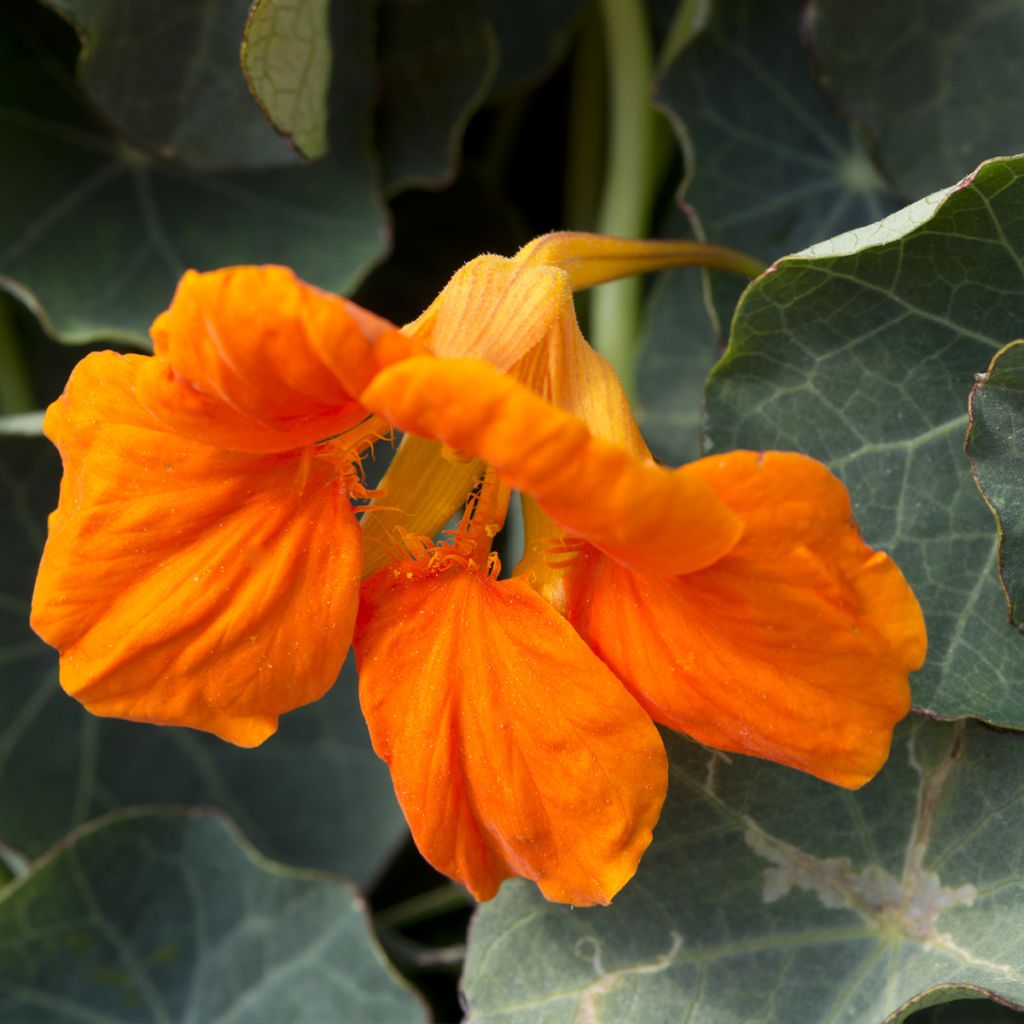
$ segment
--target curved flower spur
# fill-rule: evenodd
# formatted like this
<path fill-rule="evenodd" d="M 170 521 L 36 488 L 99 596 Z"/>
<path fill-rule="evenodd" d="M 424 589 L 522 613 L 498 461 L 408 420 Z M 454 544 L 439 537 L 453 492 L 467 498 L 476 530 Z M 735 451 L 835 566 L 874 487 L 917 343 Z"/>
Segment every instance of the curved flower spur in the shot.
<path fill-rule="evenodd" d="M 244 267 L 184 276 L 169 310 L 154 323 L 155 356 L 89 355 L 47 414 L 46 431 L 62 453 L 65 474 L 34 596 L 33 626 L 61 652 L 61 684 L 96 714 L 206 729 L 242 746 L 262 743 L 282 712 L 316 699 L 330 686 L 354 641 L 363 711 L 420 850 L 431 863 L 485 900 L 511 875 L 534 879 L 549 899 L 583 905 L 608 902 L 635 872 L 664 800 L 668 765 L 655 721 L 722 749 L 768 758 L 850 788 L 868 781 L 887 757 L 893 725 L 909 710 L 908 674 L 923 662 L 926 643 L 921 610 L 895 563 L 861 541 L 844 487 L 822 464 L 798 454 L 734 452 L 671 470 L 653 463 L 617 378 L 579 333 L 571 292 L 629 274 L 697 262 L 745 271 L 740 254 L 690 242 L 636 242 L 575 233 L 538 238 L 511 259 L 484 255 L 463 267 L 421 317 L 401 331 L 351 303 L 305 285 L 285 269 Z M 358 459 L 394 426 L 407 433 L 359 526 L 350 499 L 363 497 Z M 526 540 L 521 559 L 506 579 L 491 544 L 503 525 L 512 489 L 521 494 Z M 460 525 L 437 541 L 438 530 L 462 507 Z"/>

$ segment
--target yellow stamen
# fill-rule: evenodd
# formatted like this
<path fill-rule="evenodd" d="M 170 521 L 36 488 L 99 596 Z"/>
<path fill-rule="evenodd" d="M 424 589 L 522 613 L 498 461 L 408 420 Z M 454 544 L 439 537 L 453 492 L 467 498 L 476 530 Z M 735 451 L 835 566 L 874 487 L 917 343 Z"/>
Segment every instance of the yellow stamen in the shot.
<path fill-rule="evenodd" d="M 439 442 L 408 435 L 403 438 L 388 470 L 379 484 L 382 500 L 371 504 L 361 522 L 365 543 L 364 578 L 394 559 L 396 534 L 433 537 L 459 509 L 483 472 L 483 463 L 474 457 L 467 461 L 446 459 Z"/>

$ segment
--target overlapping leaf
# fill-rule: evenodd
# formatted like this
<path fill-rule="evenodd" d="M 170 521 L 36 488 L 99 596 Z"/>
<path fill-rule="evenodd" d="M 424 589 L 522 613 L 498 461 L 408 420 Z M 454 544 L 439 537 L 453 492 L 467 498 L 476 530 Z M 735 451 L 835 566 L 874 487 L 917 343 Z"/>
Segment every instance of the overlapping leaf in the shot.
<path fill-rule="evenodd" d="M 798 32 L 801 4 L 795 0 L 732 0 L 716 5 L 706 31 L 673 58 L 659 84 L 658 101 L 676 126 L 687 172 L 682 191 L 706 239 L 739 249 L 769 261 L 851 227 L 876 220 L 896 207 L 874 170 L 859 133 L 836 112 L 815 82 Z M 692 376 L 714 362 L 714 334 L 726 335 L 733 308 L 746 282 L 732 275 L 710 273 L 705 291 L 687 277 L 670 291 L 660 289 L 646 328 L 646 343 L 638 371 L 642 407 L 652 418 L 644 425 L 660 457 L 674 463 L 693 456 L 693 426 L 699 415 Z"/>
<path fill-rule="evenodd" d="M 699 458 L 701 400 L 704 381 L 720 354 L 715 332 L 703 306 L 704 299 L 701 274 L 692 268 L 663 275 L 653 287 L 647 302 L 644 329 L 644 345 L 638 365 L 638 422 L 655 457 L 671 466 Z"/>
<path fill-rule="evenodd" d="M 659 86 L 658 101 L 676 125 L 688 173 L 682 190 L 709 241 L 739 248 L 761 259 L 770 260 L 852 227 L 876 220 L 896 207 L 875 171 L 859 133 L 837 113 L 815 82 L 799 34 L 800 0 L 734 0 L 716 4 L 706 30 L 671 62 Z M 716 274 L 711 283 L 724 330 L 743 281 Z"/>
<path fill-rule="evenodd" d="M 385 186 L 392 191 L 415 184 L 437 184 L 451 178 L 457 165 L 459 144 L 468 118 L 484 98 L 498 63 L 498 46 L 482 0 L 421 0 L 413 5 L 401 0 L 385 0 L 378 6 L 380 98 L 377 120 L 377 143 L 381 156 Z"/>
<path fill-rule="evenodd" d="M 487 6 L 500 49 L 500 65 L 492 87 L 494 93 L 500 95 L 521 87 L 541 77 L 562 57 L 580 17 L 587 7 L 587 0 L 487 0 Z"/>
<path fill-rule="evenodd" d="M 1014 341 L 997 353 L 985 374 L 980 375 L 971 395 L 967 452 L 972 462 L 977 483 L 996 517 L 1000 537 L 999 571 L 1009 606 L 1011 620 L 1020 630 L 1024 621 L 1024 341 Z"/>
<path fill-rule="evenodd" d="M 236 263 L 277 262 L 290 265 L 303 277 L 328 289 L 345 290 L 380 255 L 383 243 L 383 216 L 365 149 L 369 101 L 359 97 L 336 116 L 332 129 L 339 141 L 334 155 L 306 167 L 197 174 L 177 162 L 148 155 L 102 127 L 82 104 L 68 71 L 53 57 L 53 26 L 40 38 L 40 26 L 14 4 L 0 16 L 0 127 L 0 282 L 40 308 L 54 330 L 66 340 L 112 337 L 142 339 L 155 313 L 166 306 L 181 271 Z M 359 64 L 359 42 L 372 28 L 357 21 L 358 5 L 343 5 L 353 14 L 351 74 L 365 81 L 370 69 Z"/>
<path fill-rule="evenodd" d="M 226 810 L 263 853 L 292 864 L 335 871 L 364 884 L 376 876 L 406 831 L 386 770 L 373 754 L 359 708 L 355 675 L 350 663 L 326 698 L 282 718 L 280 731 L 257 750 L 243 750 L 191 730 L 154 727 L 92 717 L 58 688 L 56 654 L 33 635 L 28 626 L 28 606 L 45 530 L 45 514 L 55 505 L 59 459 L 44 438 L 0 437 L 0 558 L 4 567 L 0 584 L 0 842 L 31 858 L 37 856 L 77 825 L 109 810 L 137 804 L 214 805 Z"/>
<path fill-rule="evenodd" d="M 330 6 L 328 0 L 254 0 L 246 23 L 241 49 L 242 67 L 251 90 L 272 124 L 308 159 L 322 157 L 328 150 L 328 101 L 332 64 L 330 24 Z M 349 77 L 352 61 L 346 60 L 344 72 Z M 355 5 L 362 11 L 365 5 Z"/>
<path fill-rule="evenodd" d="M 822 80 L 844 110 L 865 125 L 876 141 L 881 164 L 904 194 L 916 199 L 964 175 L 986 157 L 1024 151 L 1024 130 L 1019 113 L 1024 102 L 1024 81 L 1020 73 L 1020 56 L 1024 48 L 1024 7 L 1015 0 L 977 0 L 966 6 L 959 0 L 862 0 L 854 5 L 841 0 L 814 0 L 808 11 L 810 41 L 820 66 Z"/>
<path fill-rule="evenodd" d="M 257 857 L 216 816 L 125 811 L 85 828 L 0 896 L 0 1020 L 29 1022 L 112 1021 L 146 1024 L 235 1024 L 280 1021 L 310 1024 L 345 1020 L 426 1021 L 426 1010 L 388 967 L 369 930 L 364 906 L 352 887 L 338 880 L 289 870 Z"/>
<path fill-rule="evenodd" d="M 998 539 L 963 452 L 969 387 L 1000 347 L 1019 334 L 1024 315 L 1024 157 L 986 162 L 971 179 L 943 196 L 928 198 L 887 220 L 782 261 L 750 287 L 736 312 L 728 354 L 712 374 L 707 391 L 707 442 L 715 451 L 739 447 L 796 449 L 823 459 L 846 481 L 865 537 L 895 556 L 922 603 L 929 628 L 929 660 L 912 681 L 915 705 L 942 716 L 974 715 L 998 723 L 1024 728 L 1024 640 L 1008 627 L 997 575 Z"/>
<path fill-rule="evenodd" d="M 199 170 L 213 171 L 251 167 L 260 168 L 293 165 L 301 158 L 272 128 L 251 98 L 239 65 L 239 45 L 251 0 L 178 0 L 173 5 L 155 0 L 46 0 L 47 5 L 65 15 L 75 26 L 82 40 L 79 82 L 106 118 L 125 136 L 140 147 Z"/>
<path fill-rule="evenodd" d="M 578 910 L 547 904 L 528 883 L 507 884 L 495 902 L 480 908 L 471 931 L 464 986 L 473 1024 L 642 1020 L 647 1024 L 692 1020 L 714 1024 L 756 1019 L 767 1024 L 853 1024 L 903 1018 L 902 1008 L 987 992 L 1024 1007 L 1024 939 L 1018 926 L 1024 906 L 1024 855 L 1017 840 L 1024 792 L 1023 737 L 975 724 L 944 724 L 918 719 L 900 728 L 889 763 L 880 776 L 855 795 L 786 770 L 740 757 L 729 758 L 681 739 L 670 738 L 671 782 L 667 806 L 639 873 L 609 908 Z"/>

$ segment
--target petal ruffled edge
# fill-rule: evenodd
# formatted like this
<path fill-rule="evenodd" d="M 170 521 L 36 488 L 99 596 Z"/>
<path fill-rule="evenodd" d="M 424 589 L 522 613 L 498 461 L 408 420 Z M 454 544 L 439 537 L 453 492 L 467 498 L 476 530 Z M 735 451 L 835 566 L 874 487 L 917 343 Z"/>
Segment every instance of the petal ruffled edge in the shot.
<path fill-rule="evenodd" d="M 288 268 L 276 266 L 239 266 L 201 273 L 189 270 L 182 277 L 169 308 L 151 326 L 156 357 L 141 369 L 136 387 L 139 401 L 174 430 L 197 440 L 238 451 L 265 452 L 292 450 L 343 432 L 368 416 L 355 397 L 384 361 L 423 351 L 390 323 L 344 299 L 304 283 Z"/>
<path fill-rule="evenodd" d="M 53 512 L 33 598 L 32 625 L 42 638 L 61 651 L 60 677 L 63 687 L 95 714 L 204 729 L 242 746 L 256 746 L 275 730 L 279 714 L 319 698 L 334 683 L 348 648 L 354 623 L 361 565 L 361 537 L 345 491 L 345 478 L 330 453 L 311 448 L 283 455 L 252 455 L 220 450 L 176 434 L 134 400 L 135 377 L 150 357 L 92 353 L 76 367 L 63 396 L 48 409 L 45 431 L 60 451 L 65 467 L 58 508 Z"/>
<path fill-rule="evenodd" d="M 521 580 L 499 581 L 458 569 L 428 574 L 412 563 L 379 571 L 364 584 L 355 640 L 362 706 L 377 754 L 389 764 L 397 793 L 420 851 L 436 868 L 466 885 L 479 900 L 493 897 L 502 879 L 516 875 L 535 880 L 548 899 L 580 905 L 606 904 L 633 875 L 659 815 L 667 783 L 667 762 L 659 734 L 646 714 L 561 617 Z"/>
<path fill-rule="evenodd" d="M 579 559 L 568 575 L 568 618 L 588 643 L 626 684 L 654 719 L 711 746 L 778 761 L 850 789 L 865 784 L 887 759 L 893 727 L 911 707 L 907 675 L 923 663 L 927 637 L 920 607 L 894 561 L 864 544 L 852 518 L 847 490 L 820 462 L 792 453 L 735 452 L 698 461 L 692 467 L 746 523 L 743 538 L 727 556 L 700 572 L 672 579 L 628 571 L 594 552 Z"/>

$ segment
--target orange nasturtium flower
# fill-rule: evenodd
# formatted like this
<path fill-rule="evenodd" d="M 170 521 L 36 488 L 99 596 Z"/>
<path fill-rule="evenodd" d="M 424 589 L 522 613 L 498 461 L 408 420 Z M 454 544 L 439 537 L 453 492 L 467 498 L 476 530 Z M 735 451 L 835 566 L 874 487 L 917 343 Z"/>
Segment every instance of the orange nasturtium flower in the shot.
<path fill-rule="evenodd" d="M 281 713 L 316 699 L 330 686 L 354 642 L 363 708 L 376 752 L 389 764 L 400 803 L 424 857 L 484 900 L 510 875 L 534 879 L 548 898 L 580 905 L 608 902 L 635 872 L 664 800 L 668 765 L 655 721 L 717 748 L 768 758 L 849 788 L 866 783 L 886 760 L 893 726 L 909 709 L 907 675 L 923 661 L 926 636 L 919 606 L 893 561 L 861 541 L 843 485 L 820 463 L 793 453 L 732 452 L 671 470 L 652 461 L 615 374 L 579 334 L 572 290 L 663 266 L 732 258 L 710 247 L 553 234 L 536 240 L 511 259 L 485 255 L 463 267 L 420 319 L 400 330 L 353 304 L 305 285 L 282 267 L 241 267 L 183 277 L 170 308 L 153 323 L 154 356 L 89 355 L 46 415 L 46 432 L 60 450 L 66 470 L 34 594 L 33 626 L 61 652 L 62 686 L 96 714 L 204 729 L 246 747 L 268 738 Z M 491 549 L 514 489 L 521 494 L 526 549 L 507 579 Z M 359 458 L 394 427 L 407 433 L 376 493 L 360 485 Z M 357 522 L 351 499 L 373 498 Z M 461 507 L 460 525 L 434 540 Z"/>

